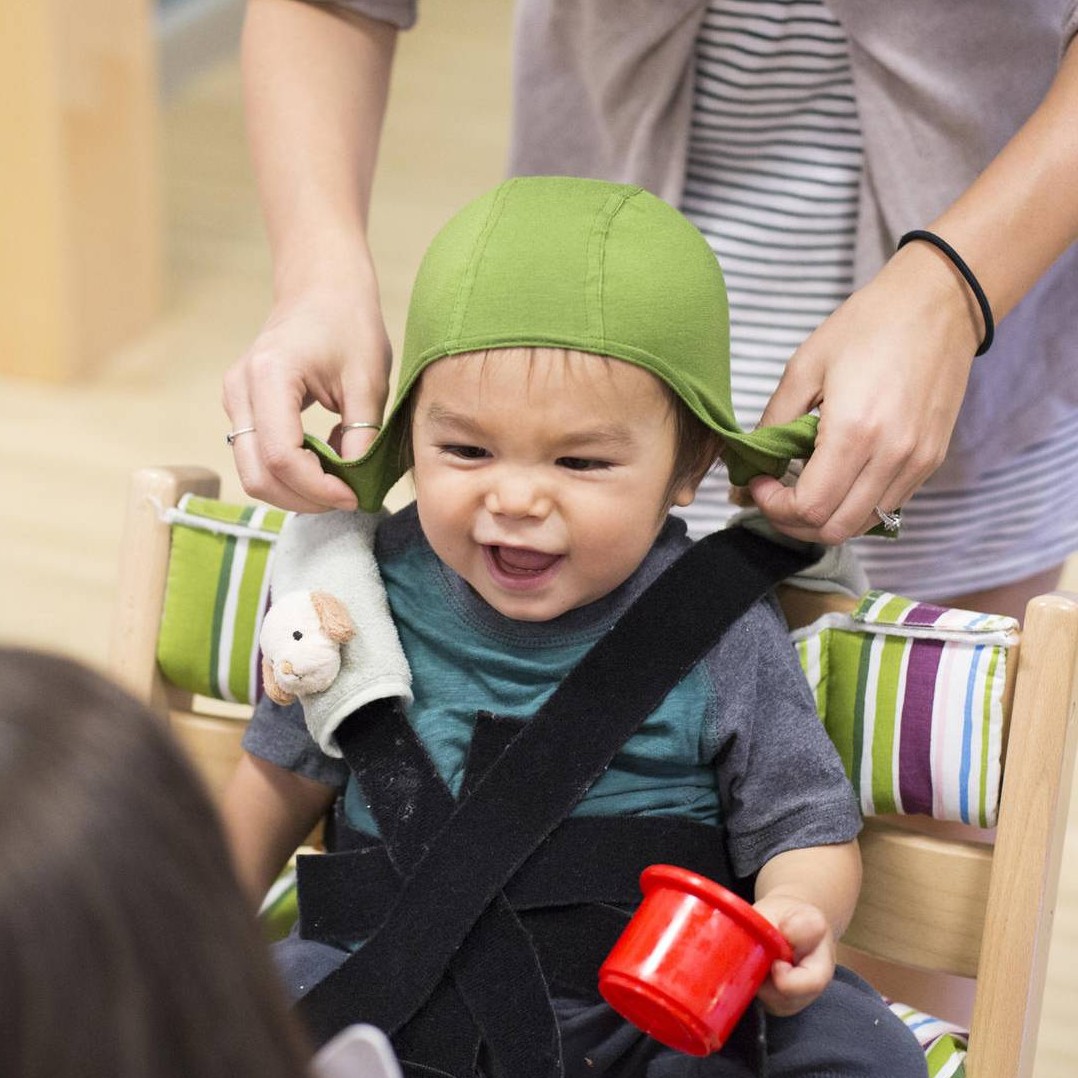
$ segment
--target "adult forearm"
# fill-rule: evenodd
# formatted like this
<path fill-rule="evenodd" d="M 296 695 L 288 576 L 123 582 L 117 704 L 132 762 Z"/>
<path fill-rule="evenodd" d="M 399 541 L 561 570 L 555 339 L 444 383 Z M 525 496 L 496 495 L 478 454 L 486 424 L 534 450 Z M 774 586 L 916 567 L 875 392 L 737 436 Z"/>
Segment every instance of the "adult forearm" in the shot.
<path fill-rule="evenodd" d="M 320 281 L 349 279 L 370 273 L 366 223 L 396 36 L 395 27 L 330 7 L 288 0 L 249 0 L 241 49 L 249 140 L 273 257 L 277 296 L 294 294 Z"/>

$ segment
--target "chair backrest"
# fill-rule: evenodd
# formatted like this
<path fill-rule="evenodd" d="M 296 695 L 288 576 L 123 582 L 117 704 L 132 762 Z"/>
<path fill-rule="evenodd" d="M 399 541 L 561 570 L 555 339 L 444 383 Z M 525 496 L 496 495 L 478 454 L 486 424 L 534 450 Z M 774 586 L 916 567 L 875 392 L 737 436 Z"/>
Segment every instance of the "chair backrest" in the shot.
<path fill-rule="evenodd" d="M 219 476 L 207 469 L 198 467 L 141 468 L 132 478 L 122 541 L 116 611 L 110 644 L 109 672 L 125 687 L 167 717 L 176 737 L 189 751 L 212 794 L 220 795 L 241 754 L 240 743 L 249 706 L 230 705 L 176 686 L 167 679 L 156 661 L 172 553 L 172 526 L 166 515 L 187 495 L 216 499 L 220 488 Z"/>
<path fill-rule="evenodd" d="M 865 870 L 860 905 L 843 943 L 842 960 L 863 972 L 884 994 L 947 1018 L 967 1018 L 955 1005 L 955 976 L 973 989 L 968 1078 L 1027 1078 L 1031 1074 L 1074 757 L 1074 729 L 1078 707 L 1078 597 L 1055 593 L 1035 599 L 1029 607 L 1019 647 L 1007 649 L 1007 681 L 997 696 L 1005 724 L 993 749 L 1004 763 L 995 832 L 916 816 L 881 816 L 868 819 L 861 843 Z M 241 572 L 235 545 L 269 543 L 279 522 L 221 513 L 228 527 L 208 530 L 223 551 L 212 553 L 216 596 L 203 614 L 181 603 L 168 617 L 196 637 L 212 638 L 217 674 L 207 675 L 198 662 L 188 688 L 178 688 L 164 675 L 156 657 L 167 593 L 183 595 L 182 564 L 170 564 L 176 516 L 185 495 L 215 499 L 220 486 L 216 474 L 202 468 L 156 468 L 139 471 L 133 478 L 122 551 L 121 577 L 111 654 L 111 672 L 132 691 L 165 712 L 214 792 L 221 790 L 238 757 L 247 704 L 221 704 L 192 692 L 192 683 L 228 699 L 257 687 L 257 615 L 265 601 L 264 589 Z M 802 628 L 825 613 L 855 633 L 863 629 L 845 622 L 856 603 L 784 587 L 779 595 L 793 628 Z M 239 626 L 227 648 L 195 621 L 209 617 L 219 624 L 235 593 L 257 608 L 255 617 L 231 617 L 230 624 Z M 986 748 L 983 789 L 992 812 L 1000 776 Z M 264 552 L 243 547 L 244 564 L 265 564 Z M 175 562 L 203 557 L 196 548 Z"/>

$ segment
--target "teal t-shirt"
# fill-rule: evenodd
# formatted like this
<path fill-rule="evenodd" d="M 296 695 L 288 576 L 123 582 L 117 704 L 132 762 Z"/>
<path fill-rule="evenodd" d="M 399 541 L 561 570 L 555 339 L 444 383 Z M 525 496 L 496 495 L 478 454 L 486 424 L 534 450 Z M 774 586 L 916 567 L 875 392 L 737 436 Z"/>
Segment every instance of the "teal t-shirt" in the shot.
<path fill-rule="evenodd" d="M 769 601 L 760 601 L 743 614 L 627 742 L 574 810 L 578 814 L 672 814 L 703 822 L 721 822 L 734 874 L 746 877 L 783 850 L 848 841 L 861 828 L 858 808 L 837 754 L 824 731 L 782 620 Z M 638 595 L 691 544 L 682 521 L 670 517 L 645 561 L 623 585 L 602 599 L 546 622 L 518 622 L 498 614 L 437 558 L 425 540 L 413 505 L 384 521 L 378 532 L 376 552 L 404 650 L 412 669 L 415 700 L 407 713 L 437 768 L 455 795 L 459 790 L 476 712 L 483 710 L 526 720 Z M 245 734 L 244 747 L 252 754 L 326 784 L 345 787 L 345 810 L 353 827 L 372 834 L 376 831 L 358 786 L 343 761 L 325 756 L 308 734 L 299 703 L 284 708 L 263 697 Z"/>
<path fill-rule="evenodd" d="M 521 719 L 529 718 L 616 619 L 643 583 L 682 549 L 680 524 L 671 522 L 642 573 L 604 599 L 548 622 L 517 622 L 498 613 L 440 561 L 423 538 L 414 512 L 406 512 L 382 527 L 377 552 L 390 606 L 412 674 L 414 697 L 408 716 L 453 795 L 459 794 L 477 709 Z M 671 813 L 707 823 L 719 819 L 717 778 L 702 719 L 708 712 L 710 687 L 704 669 L 698 668 L 671 692 L 586 795 L 575 811 L 582 814 Z M 347 818 L 359 830 L 374 831 L 373 822 L 353 781 L 346 797 Z"/>

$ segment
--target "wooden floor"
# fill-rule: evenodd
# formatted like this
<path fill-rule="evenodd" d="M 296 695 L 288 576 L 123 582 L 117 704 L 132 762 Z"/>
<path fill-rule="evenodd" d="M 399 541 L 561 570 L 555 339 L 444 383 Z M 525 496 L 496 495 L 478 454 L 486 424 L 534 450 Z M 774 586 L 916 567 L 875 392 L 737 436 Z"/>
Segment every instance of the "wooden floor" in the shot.
<path fill-rule="evenodd" d="M 225 478 L 224 496 L 241 498 L 223 436 L 228 426 L 219 402 L 221 372 L 250 342 L 267 310 L 269 265 L 244 147 L 237 64 L 233 61 L 203 74 L 174 99 L 163 116 L 170 288 L 167 309 L 152 331 L 117 354 L 92 380 L 60 388 L 0 378 L 0 565 L 5 579 L 0 607 L 0 641 L 61 650 L 101 667 L 105 660 L 126 481 L 134 467 L 162 463 L 197 463 L 217 468 Z M 373 235 L 390 333 L 398 347 L 411 278 L 427 241 L 451 212 L 501 177 L 507 138 L 509 4 L 487 0 L 458 0 L 452 5 L 427 5 L 420 28 L 402 38 L 375 196 Z M 1040 1078 L 1071 1078 L 1078 1070 L 1078 806 L 1072 815 L 1036 1074 Z M 325 416 L 311 415 L 307 429 L 325 435 L 330 425 Z M 1078 590 L 1078 565 L 1072 564 L 1068 585 Z"/>

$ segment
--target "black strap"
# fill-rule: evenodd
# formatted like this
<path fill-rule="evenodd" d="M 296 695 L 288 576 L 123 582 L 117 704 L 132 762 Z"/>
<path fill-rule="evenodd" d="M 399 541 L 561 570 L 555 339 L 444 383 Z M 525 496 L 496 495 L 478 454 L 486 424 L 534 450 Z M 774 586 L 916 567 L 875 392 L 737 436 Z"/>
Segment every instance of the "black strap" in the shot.
<path fill-rule="evenodd" d="M 734 883 L 721 834 L 714 826 L 672 816 L 575 816 L 565 820 L 527 860 L 504 888 L 504 895 L 517 914 L 597 903 L 634 906 L 639 902 L 639 874 L 649 865 L 664 860 L 733 887 Z M 377 842 L 364 849 L 298 857 L 299 887 L 302 895 L 301 936 L 346 948 L 371 934 L 388 915 L 400 887 L 400 879 L 383 844 Z"/>
<path fill-rule="evenodd" d="M 537 955 L 527 932 L 503 895 L 498 894 L 479 918 L 448 967 L 452 980 L 438 984 L 432 1008 L 387 1007 L 372 1015 L 370 1000 L 353 991 L 318 985 L 299 1001 L 310 1033 L 321 1044 L 357 1018 L 374 1022 L 392 1036 L 400 1054 L 412 1062 L 442 1065 L 446 1043 L 457 1058 L 470 1041 L 485 1041 L 494 1074 L 500 1078 L 543 1078 L 560 1072 L 560 1037 Z M 339 746 L 367 799 L 385 845 L 382 864 L 393 872 L 392 898 L 401 890 L 399 876 L 408 876 L 457 805 L 402 710 L 399 699 L 373 701 L 349 717 L 336 732 Z M 374 903 L 386 897 L 386 878 L 364 877 L 352 893 L 337 873 L 353 859 L 331 856 L 302 859 L 299 880 L 301 933 L 306 937 L 345 945 L 357 938 L 348 915 L 341 919 L 339 904 L 307 901 L 326 886 L 332 895 L 356 903 Z M 373 989 L 379 1000 L 410 997 L 406 988 L 417 959 L 407 934 Z M 524 1012 L 529 1018 L 526 1037 L 506 1016 Z M 369 850 L 362 853 L 363 869 L 376 852 Z"/>
<path fill-rule="evenodd" d="M 432 839 L 405 880 L 392 911 L 366 944 L 304 998 L 303 1009 L 322 1027 L 340 1028 L 358 1015 L 383 1028 L 396 1029 L 422 1006 L 479 920 L 526 859 L 576 805 L 622 745 L 671 690 L 715 644 L 727 626 L 776 583 L 820 557 L 818 551 L 793 551 L 741 529 L 731 529 L 701 540 L 668 568 L 576 666 Z M 407 977 L 397 975 L 402 953 L 412 959 Z"/>

